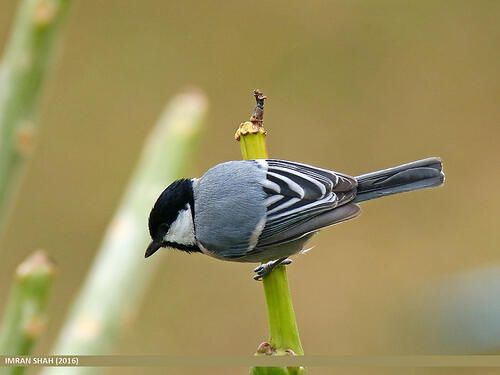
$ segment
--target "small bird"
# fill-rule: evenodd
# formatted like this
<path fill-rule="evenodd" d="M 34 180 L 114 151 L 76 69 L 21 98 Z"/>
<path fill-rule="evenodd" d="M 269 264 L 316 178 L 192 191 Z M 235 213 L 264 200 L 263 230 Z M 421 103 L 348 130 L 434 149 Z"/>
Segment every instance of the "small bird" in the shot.
<path fill-rule="evenodd" d="M 440 186 L 444 181 L 441 158 L 433 157 L 354 177 L 345 174 L 300 163 L 275 159 L 264 159 L 233 161 L 218 164 L 207 171 L 201 178 L 181 179 L 174 182 L 163 191 L 157 200 L 149 216 L 149 230 L 152 240 L 144 256 L 148 257 L 163 247 L 172 247 L 189 253 L 199 252 L 221 260 L 241 262 L 262 262 L 255 270 L 255 279 L 259 280 L 277 266 L 291 263 L 290 256 L 301 252 L 309 239 L 322 228 L 356 217 L 361 212 L 358 203 L 392 194 Z"/>

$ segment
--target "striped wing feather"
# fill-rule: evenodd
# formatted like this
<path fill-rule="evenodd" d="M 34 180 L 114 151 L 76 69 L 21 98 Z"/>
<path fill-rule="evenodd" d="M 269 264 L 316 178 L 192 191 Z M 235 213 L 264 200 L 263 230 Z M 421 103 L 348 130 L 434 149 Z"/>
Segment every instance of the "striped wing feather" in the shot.
<path fill-rule="evenodd" d="M 279 160 L 267 160 L 267 172 L 264 190 L 268 195 L 265 202 L 267 207 L 267 220 L 256 247 L 270 246 L 278 240 L 283 242 L 283 233 L 298 227 L 307 221 L 325 212 L 330 211 L 351 201 L 355 197 L 356 180 L 349 176 L 331 171 L 318 168 L 303 164 Z"/>

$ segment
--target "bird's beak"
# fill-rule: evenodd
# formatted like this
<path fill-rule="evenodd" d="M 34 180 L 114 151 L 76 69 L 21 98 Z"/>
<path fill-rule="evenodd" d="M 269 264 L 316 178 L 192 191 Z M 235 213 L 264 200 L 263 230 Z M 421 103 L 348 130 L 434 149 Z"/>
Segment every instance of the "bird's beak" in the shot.
<path fill-rule="evenodd" d="M 149 245 L 146 250 L 145 254 L 145 258 L 147 258 L 152 255 L 158 250 L 162 247 L 160 243 L 153 240 Z"/>

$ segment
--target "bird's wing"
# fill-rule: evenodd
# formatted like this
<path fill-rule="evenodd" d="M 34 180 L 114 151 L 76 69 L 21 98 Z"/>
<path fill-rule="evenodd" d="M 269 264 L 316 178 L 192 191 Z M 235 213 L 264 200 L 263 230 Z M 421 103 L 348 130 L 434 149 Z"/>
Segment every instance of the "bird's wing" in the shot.
<path fill-rule="evenodd" d="M 267 168 L 264 184 L 264 190 L 267 195 L 265 202 L 267 210 L 267 216 L 266 223 L 258 239 L 255 249 L 260 248 L 299 237 L 304 234 L 306 229 L 311 232 L 334 223 L 318 220 L 318 227 L 303 224 L 316 217 L 354 200 L 357 183 L 354 177 L 343 174 L 298 163 L 280 160 L 267 160 L 261 162 L 262 167 Z M 335 222 L 343 221 L 341 216 L 335 215 Z M 352 213 L 348 209 L 345 215 L 352 218 Z M 304 231 L 299 230 L 304 227 Z"/>

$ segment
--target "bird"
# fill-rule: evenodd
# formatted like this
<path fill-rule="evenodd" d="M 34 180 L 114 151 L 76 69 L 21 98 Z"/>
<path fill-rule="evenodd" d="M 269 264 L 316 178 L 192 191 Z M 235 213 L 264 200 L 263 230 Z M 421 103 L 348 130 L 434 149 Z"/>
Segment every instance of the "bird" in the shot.
<path fill-rule="evenodd" d="M 359 203 L 393 194 L 441 186 L 445 178 L 440 157 L 432 157 L 353 177 L 346 174 L 301 163 L 277 159 L 263 159 L 228 161 L 218 164 L 211 168 L 200 178 L 181 179 L 172 183 L 162 192 L 151 210 L 148 222 L 149 232 L 152 240 L 144 255 L 148 258 L 161 248 L 173 248 L 189 253 L 201 253 L 224 261 L 262 263 L 254 269 L 254 279 L 260 280 L 278 266 L 291 263 L 289 257 L 302 252 L 308 240 L 321 229 L 357 217 L 360 212 Z"/>

